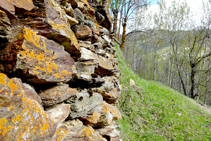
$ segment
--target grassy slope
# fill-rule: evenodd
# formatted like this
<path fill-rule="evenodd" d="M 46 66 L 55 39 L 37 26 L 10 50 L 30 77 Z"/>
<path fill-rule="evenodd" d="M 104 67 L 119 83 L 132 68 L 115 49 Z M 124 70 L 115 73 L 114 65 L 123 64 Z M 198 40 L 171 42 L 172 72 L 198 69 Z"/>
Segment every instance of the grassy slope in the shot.
<path fill-rule="evenodd" d="M 117 51 L 119 62 L 119 68 L 122 72 L 121 81 L 123 89 L 121 96 L 120 108 L 123 118 L 119 121 L 120 125 L 120 129 L 122 137 L 125 140 L 137 141 L 144 140 L 150 141 L 155 140 L 187 140 L 191 141 L 196 140 L 201 140 L 205 141 L 207 140 L 211 140 L 211 115 L 207 114 L 204 110 L 195 105 L 182 95 L 174 92 L 168 87 L 156 82 L 150 82 L 145 80 L 134 74 L 130 68 L 128 68 L 122 57 L 121 51 L 117 47 Z M 138 87 L 133 87 L 129 86 L 129 79 L 132 78 L 135 82 Z"/>

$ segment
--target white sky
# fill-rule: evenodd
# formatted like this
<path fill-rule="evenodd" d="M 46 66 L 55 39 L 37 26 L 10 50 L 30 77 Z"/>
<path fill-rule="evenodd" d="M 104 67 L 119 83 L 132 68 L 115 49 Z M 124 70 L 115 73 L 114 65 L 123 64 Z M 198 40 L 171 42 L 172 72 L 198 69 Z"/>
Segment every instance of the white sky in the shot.
<path fill-rule="evenodd" d="M 187 3 L 190 8 L 190 12 L 191 14 L 190 19 L 194 21 L 195 26 L 201 26 L 200 21 L 202 20 L 200 20 L 203 14 L 203 1 L 206 2 L 210 1 L 208 0 L 186 0 Z M 153 13 L 157 12 L 159 8 L 159 6 L 157 5 L 153 5 L 149 7 L 149 10 L 152 15 L 153 15 Z M 135 23 L 132 21 L 130 21 L 128 25 L 128 29 L 131 30 L 132 30 L 130 25 Z M 165 0 L 167 3 L 167 5 L 171 5 L 171 4 L 173 0 Z M 152 21 L 148 23 L 149 25 L 147 26 L 153 27 L 153 21 Z M 175 0 L 175 1 L 180 3 L 185 0 Z M 210 6 L 209 14 L 211 14 L 211 8 Z"/>
<path fill-rule="evenodd" d="M 199 24 L 201 16 L 202 18 L 203 12 L 203 2 L 207 3 L 210 0 L 186 0 L 187 3 L 190 8 L 190 15 L 191 13 L 190 17 L 194 22 L 195 20 L 196 26 L 200 26 Z M 159 9 L 158 5 L 154 5 L 149 7 L 150 11 L 152 11 L 152 13 L 157 11 Z M 173 0 L 164 0 L 167 2 L 167 6 L 170 5 L 171 5 L 172 1 L 175 1 Z M 181 3 L 181 2 L 185 0 L 174 0 L 177 2 Z M 210 8 L 210 12 L 211 14 L 211 10 Z"/>

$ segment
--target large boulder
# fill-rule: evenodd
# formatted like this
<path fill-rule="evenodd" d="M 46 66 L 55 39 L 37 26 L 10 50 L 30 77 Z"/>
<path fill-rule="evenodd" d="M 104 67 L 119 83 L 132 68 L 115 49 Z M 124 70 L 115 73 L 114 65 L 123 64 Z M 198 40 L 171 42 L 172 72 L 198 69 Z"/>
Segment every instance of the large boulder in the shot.
<path fill-rule="evenodd" d="M 27 28 L 23 28 L 25 29 L 20 30 L 7 47 L 1 50 L 0 53 L 1 60 L 0 65 L 0 71 L 2 72 L 14 74 L 29 82 L 36 84 L 54 83 L 63 82 L 69 81 L 72 77 L 72 73 L 75 71 L 73 66 L 75 62 L 74 61 L 61 45 L 53 41 L 49 40 L 44 37 L 38 35 L 33 31 Z"/>

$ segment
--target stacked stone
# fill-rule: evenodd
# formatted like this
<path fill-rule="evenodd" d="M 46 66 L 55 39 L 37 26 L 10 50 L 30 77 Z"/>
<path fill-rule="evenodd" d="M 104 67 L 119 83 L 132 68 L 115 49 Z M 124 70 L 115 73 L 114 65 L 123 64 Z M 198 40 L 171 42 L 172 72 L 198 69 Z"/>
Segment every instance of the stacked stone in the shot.
<path fill-rule="evenodd" d="M 121 115 L 118 109 L 118 102 L 120 95 L 121 86 L 119 81 L 120 73 L 117 67 L 118 61 L 116 57 L 114 46 L 109 36 L 109 32 L 111 27 L 111 19 L 108 13 L 106 1 L 70 0 L 0 0 L 0 141 L 7 141 L 13 140 L 22 141 L 36 141 L 71 141 L 75 140 L 80 141 L 84 140 L 91 141 L 103 141 L 107 140 L 112 141 L 119 141 L 120 137 L 115 120 L 120 119 Z"/>

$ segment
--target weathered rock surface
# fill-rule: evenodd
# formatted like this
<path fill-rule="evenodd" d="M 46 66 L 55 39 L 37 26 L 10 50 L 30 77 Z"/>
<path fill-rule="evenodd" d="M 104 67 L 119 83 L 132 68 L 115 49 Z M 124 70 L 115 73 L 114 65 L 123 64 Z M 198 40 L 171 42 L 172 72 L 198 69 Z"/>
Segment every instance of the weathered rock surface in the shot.
<path fill-rule="evenodd" d="M 52 135 L 55 131 L 56 129 L 56 125 L 50 117 L 45 112 L 39 103 L 35 100 L 27 97 L 28 91 L 26 94 L 24 91 L 22 87 L 22 83 L 20 79 L 16 78 L 10 79 L 4 74 L 0 73 L 0 140 L 42 140 L 42 139 Z M 34 93 L 33 91 L 32 94 Z"/>
<path fill-rule="evenodd" d="M 105 139 L 97 132 L 91 127 L 83 126 L 75 126 L 73 127 L 68 127 L 68 132 L 67 136 L 63 138 L 63 140 L 68 141 L 106 141 L 106 139 Z"/>
<path fill-rule="evenodd" d="M 38 34 L 54 40 L 64 46 L 65 50 L 71 54 L 74 59 L 76 59 L 81 56 L 80 55 L 80 48 L 78 44 L 78 42 L 68 23 L 68 19 L 67 19 L 65 11 L 60 7 L 57 1 L 53 0 L 48 0 L 42 1 L 38 0 L 34 0 L 34 4 L 36 7 L 30 11 L 20 14 L 19 17 L 21 19 L 22 23 L 29 26 L 38 32 Z"/>
<path fill-rule="evenodd" d="M 75 34 L 77 39 L 84 39 L 88 38 L 92 36 L 92 32 L 90 28 L 86 25 L 76 25 L 73 30 Z"/>
<path fill-rule="evenodd" d="M 22 86 L 22 90 L 23 88 L 26 97 L 30 99 L 36 100 L 40 105 L 42 101 L 40 97 L 37 93 L 34 88 L 29 85 L 30 84 L 23 83 Z"/>
<path fill-rule="evenodd" d="M 71 26 L 76 25 L 79 23 L 76 19 L 71 17 L 67 15 L 66 16 L 68 21 Z"/>
<path fill-rule="evenodd" d="M 72 77 L 73 70 L 72 68 L 74 61 L 67 52 L 65 52 L 63 47 L 54 41 L 48 40 L 44 37 L 38 35 L 33 31 L 25 27 L 13 40 L 7 47 L 0 51 L 0 55 L 2 63 L 0 65 L 0 71 L 5 72 L 13 73 L 19 71 L 18 76 L 27 81 L 33 83 L 38 84 L 49 83 L 53 83 L 69 81 Z"/>
<path fill-rule="evenodd" d="M 16 7 L 26 10 L 30 11 L 31 10 L 35 7 L 32 1 L 33 0 L 20 0 L 22 1 L 16 0 L 1 0 L 0 2 L 1 8 L 2 6 L 5 10 L 6 9 L 12 13 L 15 13 L 15 7 Z"/>
<path fill-rule="evenodd" d="M 120 96 L 120 85 L 118 81 L 115 77 L 111 76 L 112 77 L 103 77 L 103 78 L 105 81 L 101 87 L 93 88 L 92 90 L 99 93 L 103 96 L 104 100 L 106 100 L 107 103 L 111 103 L 111 104 L 116 102 Z"/>
<path fill-rule="evenodd" d="M 47 110 L 46 112 L 55 123 L 60 123 L 64 121 L 68 116 L 70 112 L 70 105 L 68 104 L 59 104 L 57 105 L 56 105 L 45 110 Z"/>
<path fill-rule="evenodd" d="M 77 90 L 75 89 L 70 88 L 68 84 L 57 84 L 57 85 L 41 91 L 39 92 L 39 96 L 41 97 L 43 105 L 46 106 L 50 106 L 60 103 L 64 101 L 70 97 L 75 96 L 77 92 Z"/>
<path fill-rule="evenodd" d="M 15 140 L 46 141 L 121 141 L 115 121 L 121 117 L 118 107 L 121 89 L 121 85 L 119 81 L 120 71 L 117 67 L 118 62 L 115 51 L 114 44 L 110 38 L 111 20 L 108 10 L 109 1 L 103 0 L 104 1 L 90 0 L 7 0 L 0 0 L 0 140 L 3 141 Z"/>
<path fill-rule="evenodd" d="M 95 131 L 99 132 L 99 134 L 105 138 L 110 141 L 120 141 L 121 139 L 119 131 L 117 131 L 116 126 L 112 125 L 113 126 L 107 126 L 104 128 L 99 129 Z"/>
<path fill-rule="evenodd" d="M 97 105 L 103 102 L 103 99 L 101 95 L 97 93 L 95 93 L 89 92 L 84 90 L 84 91 L 81 92 L 76 94 L 75 96 L 71 97 L 65 101 L 67 103 L 71 105 L 71 112 L 69 116 L 70 119 L 73 119 L 77 117 L 85 116 L 89 110 L 90 110 L 96 106 Z"/>
<path fill-rule="evenodd" d="M 6 13 L 5 12 L 0 10 L 0 43 L 1 41 L 0 49 L 2 45 L 3 47 L 3 44 L 8 42 L 9 41 L 10 33 L 11 35 L 10 21 Z"/>
<path fill-rule="evenodd" d="M 121 115 L 117 107 L 106 103 L 107 102 L 102 102 L 101 104 L 95 107 L 88 112 L 88 116 L 84 117 L 86 116 L 79 118 L 82 120 L 87 124 L 92 126 L 95 127 L 103 127 L 108 125 L 112 125 L 114 120 L 120 119 L 121 117 Z"/>

